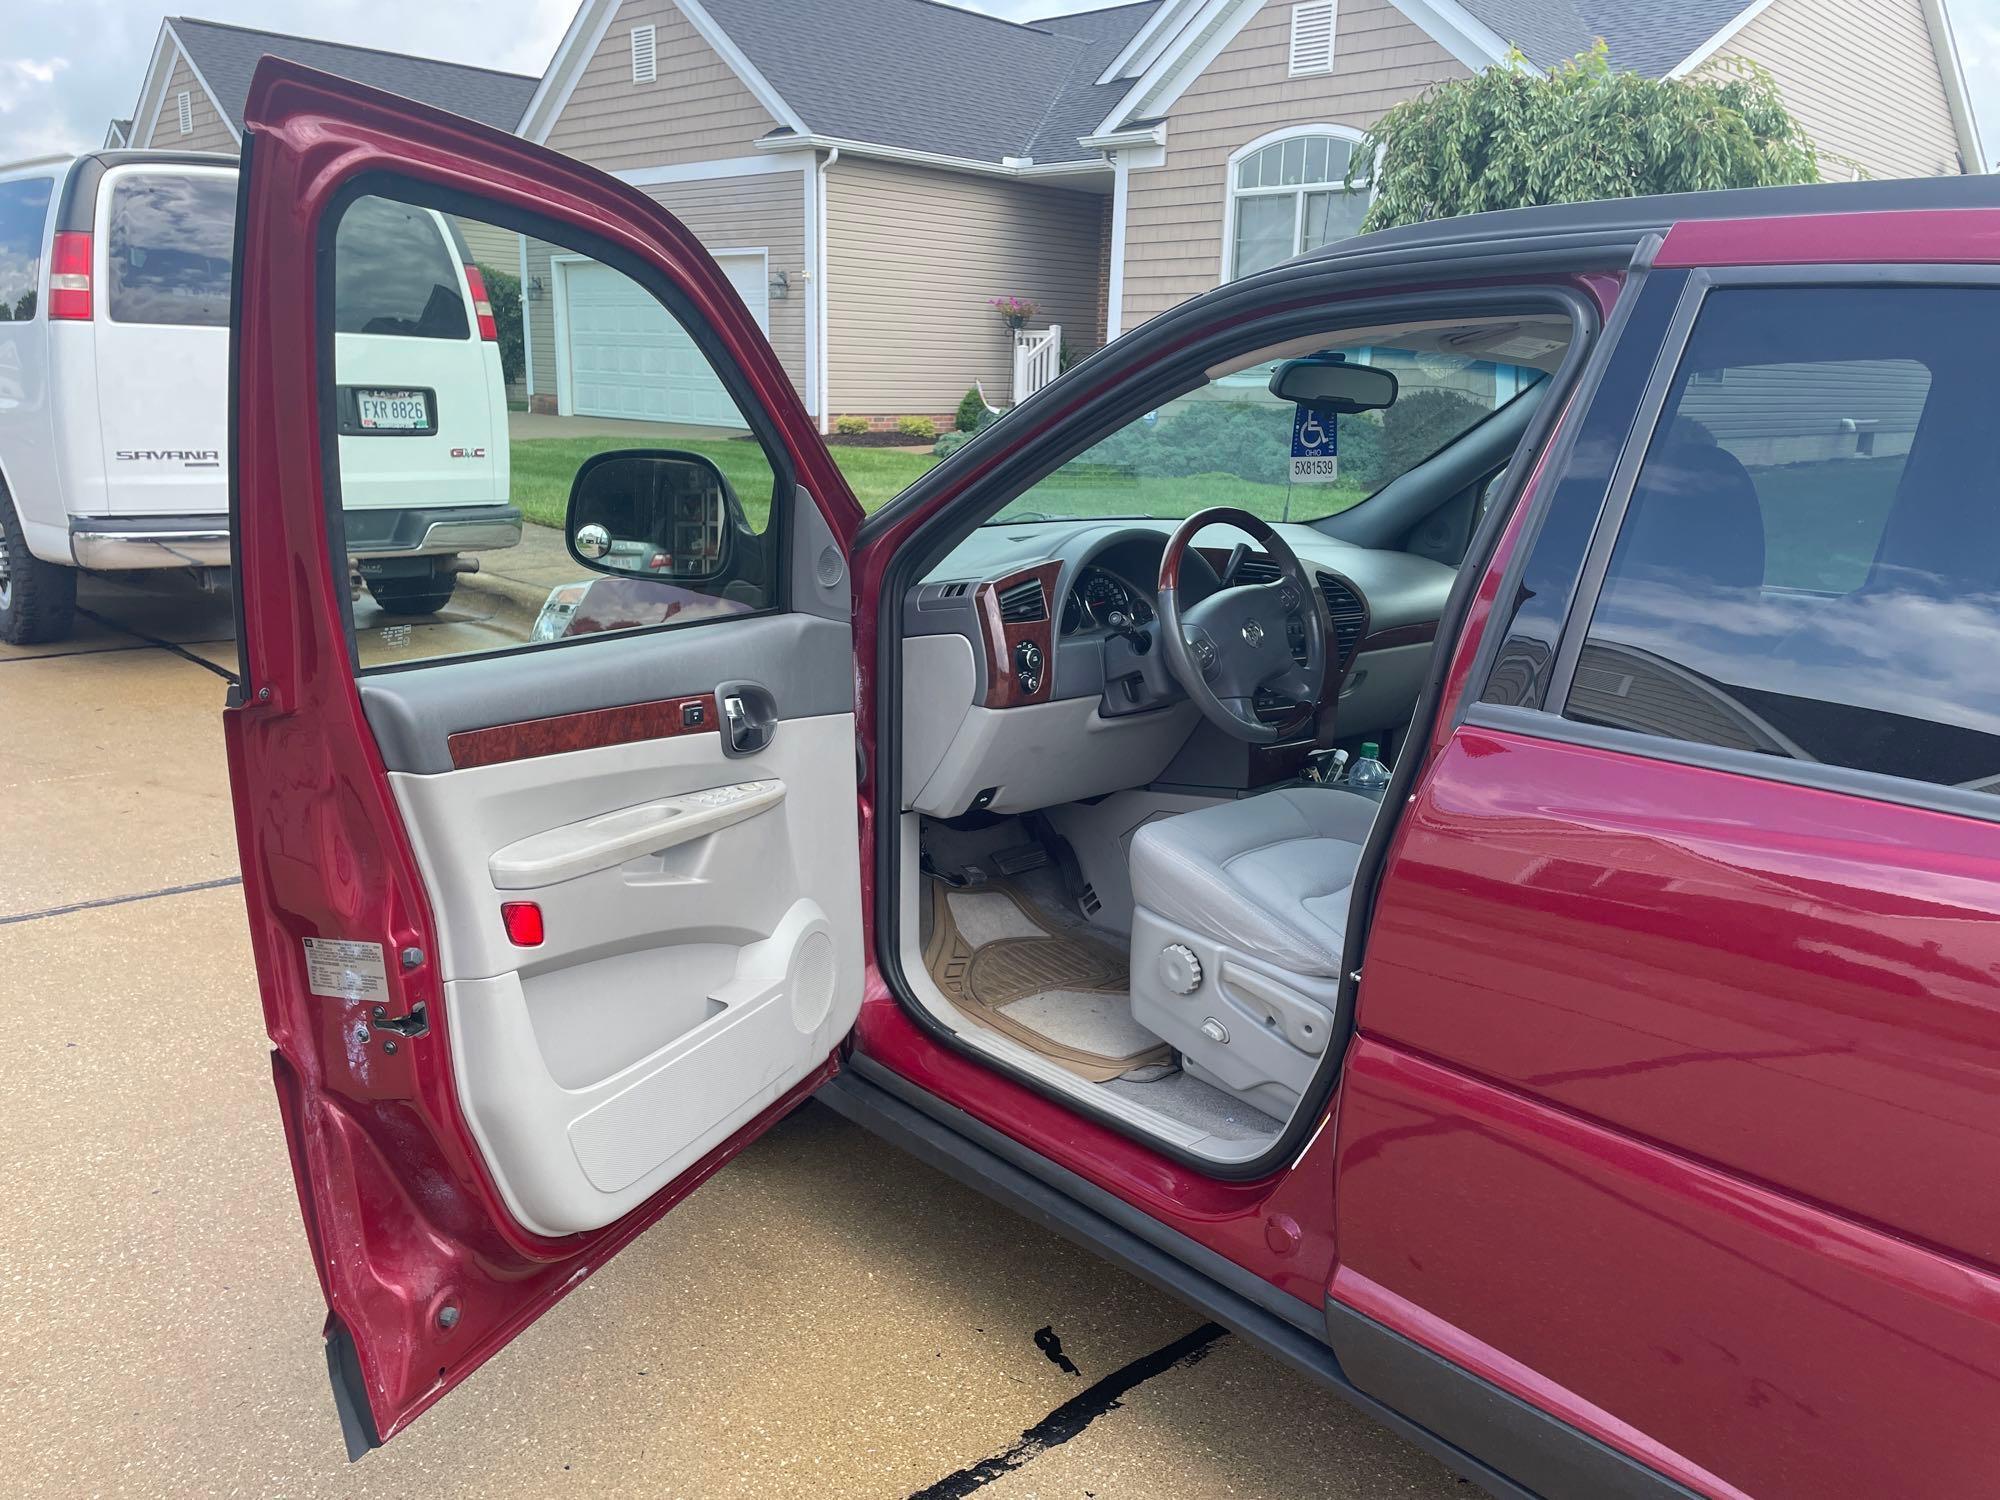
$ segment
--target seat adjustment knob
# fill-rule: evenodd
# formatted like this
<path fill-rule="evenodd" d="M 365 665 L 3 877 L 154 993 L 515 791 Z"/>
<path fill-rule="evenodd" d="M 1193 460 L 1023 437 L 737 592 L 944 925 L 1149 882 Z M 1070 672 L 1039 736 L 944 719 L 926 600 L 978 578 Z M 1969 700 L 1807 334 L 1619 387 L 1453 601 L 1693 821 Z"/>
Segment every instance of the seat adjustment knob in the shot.
<path fill-rule="evenodd" d="M 1162 949 L 1159 961 L 1161 979 L 1174 994 L 1190 994 L 1200 987 L 1203 975 L 1202 966 L 1196 954 L 1184 944 L 1172 943 Z"/>
<path fill-rule="evenodd" d="M 1213 1016 L 1205 1019 L 1200 1028 L 1209 1039 L 1221 1045 L 1227 1045 L 1229 1038 L 1227 1028 Z"/>

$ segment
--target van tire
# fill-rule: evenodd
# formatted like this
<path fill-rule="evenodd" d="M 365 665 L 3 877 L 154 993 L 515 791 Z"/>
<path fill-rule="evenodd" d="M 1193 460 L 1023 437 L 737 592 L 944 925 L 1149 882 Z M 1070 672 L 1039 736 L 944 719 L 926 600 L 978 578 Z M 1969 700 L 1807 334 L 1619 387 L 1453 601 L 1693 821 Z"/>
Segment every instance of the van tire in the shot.
<path fill-rule="evenodd" d="M 454 592 L 458 574 L 449 567 L 450 558 L 436 563 L 428 575 L 383 578 L 367 580 L 367 587 L 374 601 L 384 612 L 395 615 L 433 615 L 447 606 Z"/>
<path fill-rule="evenodd" d="M 74 623 L 76 572 L 73 568 L 44 561 L 31 553 L 13 506 L 4 487 L 0 485 L 0 641 L 20 645 L 54 642 L 68 637 Z"/>

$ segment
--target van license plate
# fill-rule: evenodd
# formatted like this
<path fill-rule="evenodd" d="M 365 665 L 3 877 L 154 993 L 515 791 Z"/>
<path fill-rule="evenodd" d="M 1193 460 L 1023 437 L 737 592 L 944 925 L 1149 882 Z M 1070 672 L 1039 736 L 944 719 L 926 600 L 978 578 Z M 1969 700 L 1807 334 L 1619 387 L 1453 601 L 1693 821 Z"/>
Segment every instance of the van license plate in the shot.
<path fill-rule="evenodd" d="M 375 390 L 356 390 L 358 426 L 366 430 L 395 431 L 429 431 L 432 426 L 426 397 L 421 391 Z"/>

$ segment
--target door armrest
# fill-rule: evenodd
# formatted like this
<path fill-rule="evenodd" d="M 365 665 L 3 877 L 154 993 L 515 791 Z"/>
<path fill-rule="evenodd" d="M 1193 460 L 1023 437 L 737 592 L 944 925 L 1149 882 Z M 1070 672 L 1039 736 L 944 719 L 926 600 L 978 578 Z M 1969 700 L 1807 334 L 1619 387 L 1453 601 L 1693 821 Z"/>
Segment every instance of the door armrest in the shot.
<path fill-rule="evenodd" d="M 757 815 L 783 802 L 785 784 L 775 778 L 695 791 L 617 810 L 532 835 L 499 849 L 489 859 L 489 873 L 496 890 L 521 890 L 545 887 L 598 871 L 699 838 Z"/>

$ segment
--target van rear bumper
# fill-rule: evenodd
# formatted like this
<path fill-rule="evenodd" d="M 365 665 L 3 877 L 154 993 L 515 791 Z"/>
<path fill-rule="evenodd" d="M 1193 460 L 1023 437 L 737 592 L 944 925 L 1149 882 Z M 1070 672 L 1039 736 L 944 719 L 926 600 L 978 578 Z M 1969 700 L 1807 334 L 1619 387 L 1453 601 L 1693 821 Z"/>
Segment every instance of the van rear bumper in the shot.
<path fill-rule="evenodd" d="M 71 554 L 78 567 L 103 570 L 230 566 L 231 560 L 227 517 L 213 515 L 194 516 L 70 518 Z M 348 550 L 355 557 L 423 556 L 504 549 L 520 543 L 523 521 L 519 510 L 510 506 L 481 505 L 372 511 L 352 509 L 345 514 Z"/>

